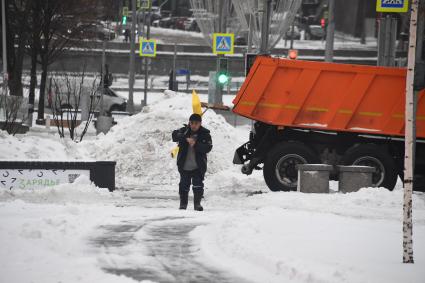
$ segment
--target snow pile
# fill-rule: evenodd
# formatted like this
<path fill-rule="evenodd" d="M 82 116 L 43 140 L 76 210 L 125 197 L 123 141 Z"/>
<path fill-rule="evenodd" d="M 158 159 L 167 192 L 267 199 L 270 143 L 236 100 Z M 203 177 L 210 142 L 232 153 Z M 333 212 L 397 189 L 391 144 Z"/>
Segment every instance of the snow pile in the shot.
<path fill-rule="evenodd" d="M 191 101 L 191 95 L 175 93 L 168 91 L 163 94 L 163 99 L 150 105 L 143 112 L 133 116 L 121 119 L 119 124 L 111 129 L 107 135 L 98 137 L 96 141 L 84 141 L 80 146 L 87 147 L 93 158 L 100 159 L 117 160 L 116 172 L 119 184 L 166 185 L 176 185 L 178 181 L 178 173 L 176 167 L 176 160 L 171 158 L 170 150 L 177 145 L 170 139 L 172 131 L 183 126 L 192 112 Z M 210 130 L 213 140 L 213 149 L 209 157 L 207 174 L 213 174 L 233 167 L 232 162 L 234 151 L 242 142 L 234 127 L 228 124 L 223 117 L 210 110 L 205 113 L 203 120 L 203 125 Z"/>
<path fill-rule="evenodd" d="M 402 221 L 402 215 L 401 211 L 403 204 L 403 192 L 400 182 L 394 191 L 390 191 L 384 188 L 364 188 L 357 192 L 345 194 L 340 193 L 322 194 L 301 194 L 297 192 L 269 192 L 266 187 L 262 187 L 260 182 L 257 187 L 263 189 L 261 194 L 257 194 L 247 198 L 241 198 L 239 194 L 238 199 L 221 199 L 220 195 L 214 196 L 210 196 L 208 200 L 212 205 L 228 206 L 255 210 L 260 209 L 265 206 L 273 206 L 289 210 L 301 210 L 311 212 L 330 213 L 346 217 L 363 218 L 367 218 L 380 220 Z M 416 221 L 425 224 L 425 193 L 414 192 L 414 202 L 415 210 L 419 211 L 416 216 Z M 248 182 L 246 183 L 252 185 Z"/>
<path fill-rule="evenodd" d="M 105 188 L 98 188 L 92 183 L 86 175 L 81 175 L 72 184 L 62 184 L 51 187 L 45 187 L 33 189 L 29 188 L 23 189 L 15 188 L 12 190 L 0 190 L 0 200 L 9 200 L 20 199 L 28 202 L 43 203 L 54 203 L 58 204 L 77 203 L 83 204 L 100 203 L 104 204 L 119 203 L 126 201 L 125 196 L 120 192 L 110 192 Z"/>
<path fill-rule="evenodd" d="M 82 159 L 84 155 L 80 151 L 77 144 L 67 139 L 61 139 L 56 135 L 52 135 L 47 133 L 20 135 L 13 136 L 4 131 L 0 131 L 0 159 L 7 160 L 59 160 Z"/>

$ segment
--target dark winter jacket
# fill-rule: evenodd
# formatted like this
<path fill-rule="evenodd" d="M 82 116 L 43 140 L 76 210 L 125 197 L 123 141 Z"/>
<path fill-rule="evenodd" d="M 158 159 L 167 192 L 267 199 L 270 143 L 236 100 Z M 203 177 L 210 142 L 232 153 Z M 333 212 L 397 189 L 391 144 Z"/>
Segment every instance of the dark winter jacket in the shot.
<path fill-rule="evenodd" d="M 201 126 L 197 133 L 197 139 L 194 147 L 196 155 L 196 160 L 198 167 L 202 174 L 205 174 L 207 167 L 207 153 L 211 151 L 212 147 L 212 141 L 209 130 Z M 186 126 L 172 132 L 172 138 L 174 142 L 178 142 L 179 148 L 177 159 L 177 164 L 179 171 L 182 171 L 184 166 L 188 150 L 189 143 L 185 139 L 191 136 L 191 131 L 189 126 Z"/>

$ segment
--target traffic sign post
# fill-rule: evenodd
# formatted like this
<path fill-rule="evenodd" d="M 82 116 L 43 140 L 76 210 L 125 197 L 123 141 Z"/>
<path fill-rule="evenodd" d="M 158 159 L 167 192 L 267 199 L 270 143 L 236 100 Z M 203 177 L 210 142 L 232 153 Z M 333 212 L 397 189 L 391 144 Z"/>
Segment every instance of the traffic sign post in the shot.
<path fill-rule="evenodd" d="M 222 65 L 225 61 L 227 70 L 227 59 L 221 58 L 220 57 L 226 54 L 234 54 L 234 34 L 230 33 L 213 33 L 213 53 L 218 55 L 217 60 L 217 68 L 216 73 L 217 75 L 215 89 L 215 100 L 214 98 L 216 104 L 222 104 L 222 100 L 223 84 L 227 82 L 228 79 L 227 72 L 223 74 Z M 219 79 L 220 76 L 220 81 Z"/>
<path fill-rule="evenodd" d="M 214 33 L 213 36 L 213 53 L 216 54 L 233 54 L 234 52 L 234 34 L 230 33 Z"/>
<path fill-rule="evenodd" d="M 408 0 L 377 0 L 376 5 L 376 11 L 379 12 L 393 12 L 398 13 L 402 12 L 404 13 L 408 11 Z"/>
<path fill-rule="evenodd" d="M 377 66 L 394 66 L 395 62 L 396 45 L 397 31 L 397 19 L 393 17 L 388 14 L 386 14 L 379 19 L 378 42 L 378 55 Z M 409 0 L 376 0 L 376 11 L 386 13 L 407 13 L 409 5 Z"/>
<path fill-rule="evenodd" d="M 156 57 L 156 40 L 146 39 L 141 38 L 139 44 L 139 55 L 142 57 Z"/>

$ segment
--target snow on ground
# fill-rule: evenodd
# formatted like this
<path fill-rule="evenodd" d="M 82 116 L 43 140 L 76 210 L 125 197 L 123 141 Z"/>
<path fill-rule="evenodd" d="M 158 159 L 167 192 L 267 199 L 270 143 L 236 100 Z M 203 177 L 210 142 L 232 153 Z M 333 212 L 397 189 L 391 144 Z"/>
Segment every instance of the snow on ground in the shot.
<path fill-rule="evenodd" d="M 388 192 L 383 189 L 368 188 L 353 194 L 336 194 L 329 196 L 312 195 L 302 196 L 298 193 L 271 193 L 254 197 L 248 202 L 248 206 L 254 205 L 255 209 L 241 211 L 216 220 L 212 225 L 201 226 L 192 231 L 192 236 L 199 244 L 201 248 L 198 256 L 204 260 L 209 259 L 211 263 L 232 270 L 239 276 L 258 282 L 423 282 L 425 271 L 420 265 L 425 262 L 425 213 L 424 196 L 414 198 L 414 246 L 416 263 L 412 265 L 402 264 L 401 223 L 402 191 Z"/>
<path fill-rule="evenodd" d="M 94 186 L 84 177 L 77 178 L 76 183 L 35 190 L 0 191 L 0 241 L 7 244 L 0 249 L 0 282 L 135 282 L 143 279 L 164 282 L 185 282 L 169 273 L 174 268 L 196 261 L 202 266 L 215 269 L 217 274 L 229 273 L 236 277 L 229 282 L 375 282 L 403 282 L 422 283 L 425 276 L 425 196 L 422 192 L 413 194 L 414 239 L 415 265 L 401 264 L 402 254 L 402 195 L 401 184 L 392 192 L 379 188 L 366 188 L 357 193 L 318 195 L 293 192 L 272 193 L 266 188 L 260 171 L 248 177 L 241 174 L 238 166 L 231 165 L 234 149 L 247 140 L 249 127 L 233 128 L 211 110 L 204 115 L 204 125 L 212 131 L 214 147 L 209 156 L 209 166 L 206 178 L 206 194 L 203 214 L 189 211 L 177 211 L 177 176 L 175 160 L 170 157 L 170 150 L 175 145 L 170 139 L 171 131 L 186 122 L 191 110 L 191 95 L 169 93 L 157 95 L 158 99 L 137 115 L 124 118 L 106 135 L 90 136 L 80 144 L 61 140 L 54 134 L 37 131 L 13 137 L 0 132 L 0 159 L 17 160 L 64 160 L 109 159 L 117 161 L 117 184 L 124 189 L 112 193 Z M 169 241 L 170 258 L 159 257 L 152 246 L 155 239 L 174 238 L 168 234 L 152 234 L 156 229 L 165 233 L 172 227 L 187 227 L 193 227 L 189 239 Z M 182 253 L 190 242 L 189 254 Z"/>

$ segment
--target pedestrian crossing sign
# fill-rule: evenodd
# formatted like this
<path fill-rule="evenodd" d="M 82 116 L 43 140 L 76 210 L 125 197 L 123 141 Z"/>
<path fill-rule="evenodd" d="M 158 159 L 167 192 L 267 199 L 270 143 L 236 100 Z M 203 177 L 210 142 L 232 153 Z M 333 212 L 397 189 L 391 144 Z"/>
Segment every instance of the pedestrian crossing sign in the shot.
<path fill-rule="evenodd" d="M 139 44 L 139 55 L 142 57 L 156 57 L 156 40 L 150 40 L 141 38 Z"/>
<path fill-rule="evenodd" d="M 379 12 L 407 12 L 408 10 L 408 0 L 377 0 L 376 5 L 376 11 Z"/>
<path fill-rule="evenodd" d="M 138 9 L 147 10 L 150 8 L 151 8 L 151 0 L 137 0 L 136 5 Z"/>
<path fill-rule="evenodd" d="M 213 36 L 213 53 L 216 54 L 233 54 L 234 52 L 234 34 L 230 33 L 214 33 Z"/>

